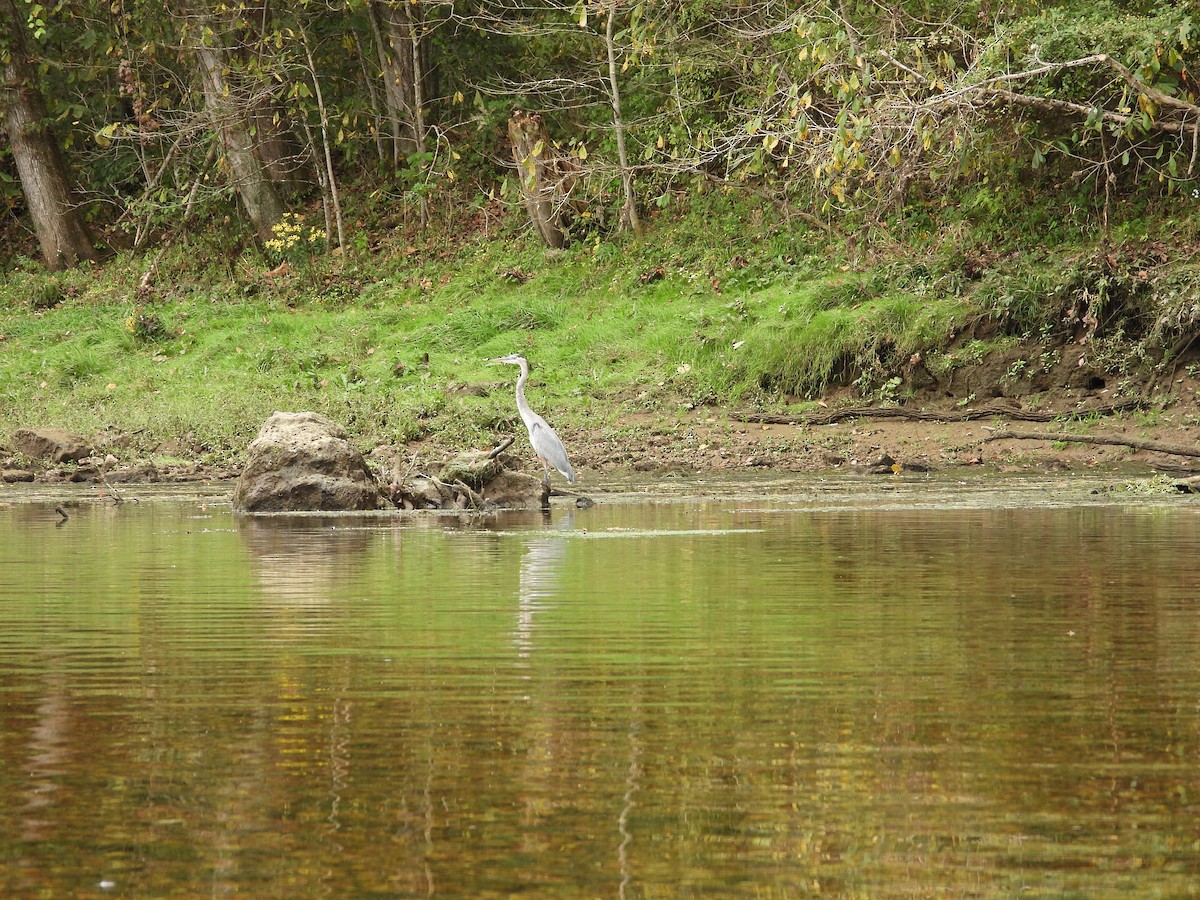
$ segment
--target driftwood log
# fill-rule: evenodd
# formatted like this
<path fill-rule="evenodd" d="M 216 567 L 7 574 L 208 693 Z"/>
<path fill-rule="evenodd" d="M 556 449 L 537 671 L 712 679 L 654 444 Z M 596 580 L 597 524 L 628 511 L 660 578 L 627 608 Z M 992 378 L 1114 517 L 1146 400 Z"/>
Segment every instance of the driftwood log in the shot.
<path fill-rule="evenodd" d="M 502 453 L 514 441 L 511 437 L 490 451 L 468 451 L 457 455 L 443 464 L 438 475 L 414 472 L 416 465 L 415 456 L 401 475 L 401 457 L 396 457 L 392 480 L 385 493 L 396 507 L 406 510 L 453 510 L 490 511 L 498 508 L 521 509 L 546 508 L 549 503 L 550 490 L 537 477 L 511 470 L 515 462 Z"/>
<path fill-rule="evenodd" d="M 570 208 L 569 197 L 579 172 L 578 162 L 557 152 L 554 148 L 540 114 L 518 109 L 511 114 L 508 126 L 513 156 L 517 166 L 525 204 L 535 229 L 548 247 L 560 249 L 569 244 Z"/>

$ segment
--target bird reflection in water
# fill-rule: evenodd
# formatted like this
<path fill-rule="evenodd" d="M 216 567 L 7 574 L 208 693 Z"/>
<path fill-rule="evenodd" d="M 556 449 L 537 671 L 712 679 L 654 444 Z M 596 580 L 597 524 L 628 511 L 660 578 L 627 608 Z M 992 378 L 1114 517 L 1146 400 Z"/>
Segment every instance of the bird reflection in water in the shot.
<path fill-rule="evenodd" d="M 557 592 L 562 566 L 565 559 L 568 541 L 565 535 L 553 533 L 572 531 L 574 526 L 574 511 L 572 510 L 551 530 L 543 536 L 531 538 L 527 543 L 520 564 L 519 576 L 517 621 L 513 636 L 518 658 L 529 659 L 534 645 L 534 618 L 537 613 L 551 607 L 551 599 Z"/>

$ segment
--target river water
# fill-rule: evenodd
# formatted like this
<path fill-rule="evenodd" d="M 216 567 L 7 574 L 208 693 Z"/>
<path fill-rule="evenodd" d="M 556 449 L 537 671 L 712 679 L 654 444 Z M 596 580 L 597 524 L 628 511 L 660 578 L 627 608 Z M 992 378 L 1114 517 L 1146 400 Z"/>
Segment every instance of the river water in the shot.
<path fill-rule="evenodd" d="M 238 518 L 228 509 L 228 487 L 129 489 L 119 506 L 86 489 L 0 493 L 0 888 L 5 896 L 544 897 L 1176 897 L 1200 894 L 1200 503 L 1190 497 L 1140 496 L 1098 481 L 763 481 L 687 481 L 664 486 L 607 485 L 594 509 L 494 515 Z"/>

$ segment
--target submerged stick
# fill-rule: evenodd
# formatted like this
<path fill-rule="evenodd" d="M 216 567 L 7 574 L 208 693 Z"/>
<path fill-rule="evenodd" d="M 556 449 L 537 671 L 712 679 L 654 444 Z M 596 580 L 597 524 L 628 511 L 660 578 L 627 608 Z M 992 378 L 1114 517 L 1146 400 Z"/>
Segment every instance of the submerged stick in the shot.
<path fill-rule="evenodd" d="M 105 487 L 112 493 L 114 502 L 118 505 L 126 501 L 120 493 L 109 481 L 107 477 L 107 473 L 110 468 L 117 463 L 116 458 L 110 454 L 99 464 L 98 471 L 101 479 Z"/>

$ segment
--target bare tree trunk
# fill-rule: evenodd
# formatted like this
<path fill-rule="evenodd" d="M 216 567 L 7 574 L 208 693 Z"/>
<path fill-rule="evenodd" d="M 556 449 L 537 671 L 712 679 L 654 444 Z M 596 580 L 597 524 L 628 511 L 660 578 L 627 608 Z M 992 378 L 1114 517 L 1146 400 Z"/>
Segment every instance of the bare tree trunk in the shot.
<path fill-rule="evenodd" d="M 29 60 L 22 18 L 13 0 L 0 0 L 0 19 L 5 27 L 0 32 L 8 36 L 8 58 L 4 68 L 3 92 L 0 96 L 4 103 L 4 121 L 24 195 L 46 264 L 52 271 L 71 266 L 82 260 L 96 260 L 97 254 L 91 236 L 72 197 L 71 182 L 59 147 L 47 125 L 49 117 Z"/>
<path fill-rule="evenodd" d="M 391 26 L 382 3 L 372 2 L 368 9 L 385 89 L 384 93 L 391 137 L 393 165 L 398 168 L 413 148 L 406 148 L 404 125 L 408 118 L 404 87 L 412 77 L 407 76 L 402 62 L 412 59 L 407 52 L 399 59 L 390 40 Z M 388 37 L 383 33 L 386 26 Z"/>
<path fill-rule="evenodd" d="M 300 174 L 302 154 L 284 108 L 273 95 L 268 79 L 259 77 L 251 95 L 246 97 L 246 116 L 256 154 L 266 169 L 268 175 L 282 195 L 290 195 L 302 186 L 305 178 Z M 245 68 L 251 62 L 255 46 L 260 46 L 268 35 L 272 14 L 268 0 L 255 0 L 245 5 L 242 17 L 244 40 L 239 39 L 238 60 Z"/>
<path fill-rule="evenodd" d="M 383 95 L 391 147 L 391 163 L 393 168 L 398 168 L 402 159 L 400 123 L 403 117 L 404 105 L 396 85 L 396 79 L 390 75 L 391 57 L 388 53 L 388 47 L 379 24 L 378 4 L 367 4 L 367 18 L 371 20 L 371 32 L 379 61 L 379 71 L 383 73 Z M 380 150 L 380 161 L 384 153 Z"/>
<path fill-rule="evenodd" d="M 578 170 L 570 165 L 573 161 L 560 158 L 555 153 L 542 118 L 539 114 L 517 109 L 510 117 L 508 128 L 526 207 L 535 228 L 542 239 L 550 248 L 564 248 L 569 241 L 568 198 Z"/>
<path fill-rule="evenodd" d="M 377 46 L 392 134 L 394 162 L 399 166 L 410 154 L 424 152 L 425 134 L 423 103 L 435 92 L 429 57 L 429 50 L 419 5 L 408 0 L 374 0 L 369 7 L 372 30 Z"/>
<path fill-rule="evenodd" d="M 254 150 L 267 172 L 269 178 L 284 195 L 290 195 L 300 189 L 307 179 L 301 171 L 301 152 L 291 128 L 285 124 L 286 119 L 282 110 L 274 100 L 265 97 L 254 99 L 247 111 L 249 124 L 253 130 Z"/>
<path fill-rule="evenodd" d="M 625 128 L 623 120 L 617 73 L 615 34 L 616 0 L 610 0 L 609 5 L 605 37 L 609 74 L 610 96 L 624 199 L 622 214 L 622 222 L 628 225 L 636 236 L 640 236 L 642 231 L 634 194 L 632 171 L 628 163 L 625 140 Z"/>
<path fill-rule="evenodd" d="M 312 80 L 319 111 L 323 155 L 329 198 L 336 225 L 337 246 L 345 248 L 344 222 L 329 140 L 329 121 L 319 78 L 306 33 L 301 29 L 301 34 L 310 76 Z M 327 239 L 328 235 L 328 214 L 327 216 Z"/>
<path fill-rule="evenodd" d="M 422 54 L 422 30 L 416 11 L 406 7 L 410 44 L 411 61 L 413 76 L 413 99 L 412 110 L 417 154 L 424 154 L 426 150 L 426 134 L 423 108 L 424 100 L 422 87 L 424 78 Z M 429 212 L 427 194 L 421 192 L 419 202 L 420 227 L 424 229 L 428 225 Z"/>
<path fill-rule="evenodd" d="M 260 240 L 267 240 L 273 237 L 272 229 L 282 216 L 285 206 L 266 168 L 257 154 L 244 106 L 231 90 L 226 78 L 228 61 L 225 49 L 217 41 L 218 29 L 212 28 L 213 41 L 207 44 L 202 37 L 196 41 L 194 52 L 208 113 L 219 135 L 233 177 L 235 189 Z M 208 17 L 201 15 L 202 23 Z"/>

